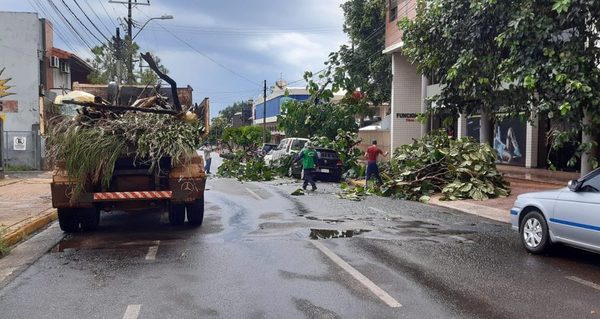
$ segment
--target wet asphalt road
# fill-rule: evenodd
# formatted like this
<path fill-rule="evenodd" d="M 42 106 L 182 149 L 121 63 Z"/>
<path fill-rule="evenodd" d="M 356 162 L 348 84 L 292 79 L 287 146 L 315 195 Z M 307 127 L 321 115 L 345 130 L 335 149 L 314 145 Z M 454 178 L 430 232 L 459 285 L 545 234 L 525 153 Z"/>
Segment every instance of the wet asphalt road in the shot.
<path fill-rule="evenodd" d="M 242 183 L 225 179 L 210 179 L 207 186 L 205 223 L 201 228 L 167 226 L 165 214 L 155 213 L 136 214 L 114 213 L 103 214 L 101 230 L 94 232 L 67 236 L 58 245 L 0 290 L 0 318 L 458 318 L 600 318 L 600 256 L 569 248 L 558 248 L 552 255 L 536 256 L 527 254 L 508 225 L 428 205 L 375 197 L 356 202 L 336 198 L 337 185 L 320 183 L 318 191 L 304 196 L 289 196 L 300 185 L 292 181 L 282 180 L 266 183 Z M 351 238 L 319 238 L 319 242 L 403 306 L 393 308 L 316 246 L 310 236 L 326 237 L 337 233 L 354 234 Z"/>

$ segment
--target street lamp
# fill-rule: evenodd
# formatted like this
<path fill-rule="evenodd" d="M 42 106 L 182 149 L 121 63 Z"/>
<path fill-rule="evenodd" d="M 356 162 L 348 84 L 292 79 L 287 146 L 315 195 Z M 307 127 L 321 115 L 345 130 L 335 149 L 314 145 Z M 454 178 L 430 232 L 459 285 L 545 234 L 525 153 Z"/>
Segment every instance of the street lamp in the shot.
<path fill-rule="evenodd" d="M 171 15 L 163 15 L 159 17 L 155 17 L 151 18 L 145 22 L 142 26 L 136 33 L 132 38 L 132 42 L 136 37 L 149 22 L 153 20 L 167 20 L 175 18 Z"/>

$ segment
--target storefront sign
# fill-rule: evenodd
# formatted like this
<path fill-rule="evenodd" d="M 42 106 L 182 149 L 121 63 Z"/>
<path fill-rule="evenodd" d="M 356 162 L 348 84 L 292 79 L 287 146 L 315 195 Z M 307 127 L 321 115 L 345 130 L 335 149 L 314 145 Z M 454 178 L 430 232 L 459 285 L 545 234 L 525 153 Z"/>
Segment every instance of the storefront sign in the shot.
<path fill-rule="evenodd" d="M 396 113 L 396 118 L 399 119 L 403 119 L 401 118 L 408 119 L 413 119 L 417 117 L 417 114 L 415 113 Z"/>

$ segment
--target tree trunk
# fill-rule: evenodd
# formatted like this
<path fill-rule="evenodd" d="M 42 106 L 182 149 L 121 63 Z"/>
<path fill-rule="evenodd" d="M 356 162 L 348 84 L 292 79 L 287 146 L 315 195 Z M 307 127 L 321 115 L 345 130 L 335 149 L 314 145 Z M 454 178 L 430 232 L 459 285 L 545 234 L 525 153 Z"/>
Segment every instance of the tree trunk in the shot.
<path fill-rule="evenodd" d="M 482 108 L 481 114 L 480 125 L 480 143 L 491 144 L 491 113 L 488 109 Z"/>
<path fill-rule="evenodd" d="M 581 144 L 589 143 L 593 142 L 594 138 L 593 134 L 590 134 L 589 130 L 592 126 L 592 114 L 590 110 L 585 110 L 583 121 L 582 137 Z M 592 170 L 592 165 L 590 161 L 594 156 L 595 152 L 594 147 L 587 152 L 583 152 L 581 156 L 581 176 L 584 176 Z"/>
<path fill-rule="evenodd" d="M 427 87 L 429 84 L 429 79 L 424 75 L 422 75 L 421 80 L 421 113 L 424 113 L 423 114 L 427 113 L 427 105 L 426 101 L 427 95 Z M 430 130 L 430 121 L 431 123 L 430 115 L 428 115 L 427 119 L 428 120 L 421 124 L 421 137 L 425 136 Z"/>

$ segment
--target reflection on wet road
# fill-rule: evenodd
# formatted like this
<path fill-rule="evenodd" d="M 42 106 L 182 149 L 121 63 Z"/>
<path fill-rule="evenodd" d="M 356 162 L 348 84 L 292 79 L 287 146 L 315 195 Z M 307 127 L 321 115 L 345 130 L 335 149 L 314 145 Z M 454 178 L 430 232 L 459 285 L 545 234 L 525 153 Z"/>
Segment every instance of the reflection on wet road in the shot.
<path fill-rule="evenodd" d="M 523 252 L 515 235 L 506 225 L 428 205 L 370 197 L 363 202 L 351 202 L 335 198 L 336 185 L 320 183 L 318 192 L 298 197 L 288 195 L 299 185 L 289 181 L 266 183 L 240 183 L 230 180 L 212 179 L 206 194 L 204 223 L 201 228 L 169 226 L 164 212 L 130 214 L 114 212 L 103 215 L 101 228 L 97 231 L 66 236 L 60 243 L 0 291 L 0 318 L 121 318 L 125 316 L 144 318 L 403 318 L 600 318 L 600 291 L 594 288 L 600 283 L 600 258 L 596 255 L 568 248 L 560 248 L 551 256 L 533 256 Z"/>

